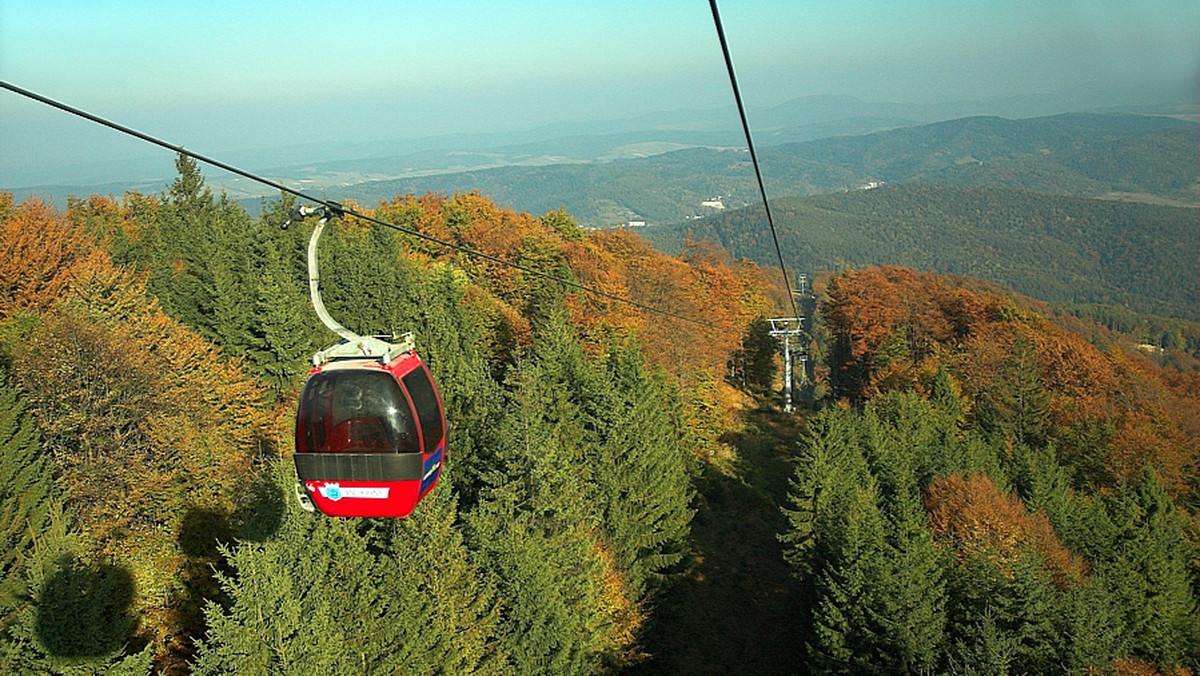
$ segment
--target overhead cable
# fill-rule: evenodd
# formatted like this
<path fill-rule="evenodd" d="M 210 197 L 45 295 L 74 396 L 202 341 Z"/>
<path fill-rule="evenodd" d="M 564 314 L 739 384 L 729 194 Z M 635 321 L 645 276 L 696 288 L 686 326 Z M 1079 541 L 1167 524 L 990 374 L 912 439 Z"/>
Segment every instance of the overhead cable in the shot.
<path fill-rule="evenodd" d="M 709 0 L 713 17 L 734 95 L 745 137 L 774 245 L 787 294 L 795 317 L 801 317 L 792 290 L 773 218 L 771 212 L 759 164 L 746 114 L 719 12 L 716 0 Z"/>

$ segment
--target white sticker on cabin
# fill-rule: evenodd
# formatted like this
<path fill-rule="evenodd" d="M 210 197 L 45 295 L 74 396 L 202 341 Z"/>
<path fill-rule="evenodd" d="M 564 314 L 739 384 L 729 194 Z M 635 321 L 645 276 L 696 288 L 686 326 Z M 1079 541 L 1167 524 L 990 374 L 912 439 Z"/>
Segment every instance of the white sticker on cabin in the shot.
<path fill-rule="evenodd" d="M 389 487 L 344 487 L 342 490 L 343 497 L 352 498 L 387 499 L 389 495 Z"/>
<path fill-rule="evenodd" d="M 318 491 L 322 496 L 335 502 L 341 499 L 346 498 L 388 499 L 390 487 L 343 487 L 338 483 L 332 482 L 319 487 Z"/>

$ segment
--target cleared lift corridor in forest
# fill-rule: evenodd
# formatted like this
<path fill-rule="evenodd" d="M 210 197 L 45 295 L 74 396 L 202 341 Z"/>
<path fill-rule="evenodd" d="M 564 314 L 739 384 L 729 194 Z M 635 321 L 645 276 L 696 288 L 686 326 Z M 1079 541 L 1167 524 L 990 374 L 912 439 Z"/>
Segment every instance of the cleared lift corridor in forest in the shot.
<path fill-rule="evenodd" d="M 641 646 L 649 655 L 644 662 L 626 671 L 632 676 L 659 674 L 788 674 L 804 672 L 796 609 L 801 593 L 784 558 L 778 537 L 788 526 L 780 507 L 785 504 L 801 427 L 800 417 L 762 409 L 746 412 L 743 431 L 723 439 L 738 452 L 729 470 L 721 471 L 717 464 L 707 465 L 697 484 L 696 513 L 692 527 L 694 561 L 685 579 L 659 599 Z"/>

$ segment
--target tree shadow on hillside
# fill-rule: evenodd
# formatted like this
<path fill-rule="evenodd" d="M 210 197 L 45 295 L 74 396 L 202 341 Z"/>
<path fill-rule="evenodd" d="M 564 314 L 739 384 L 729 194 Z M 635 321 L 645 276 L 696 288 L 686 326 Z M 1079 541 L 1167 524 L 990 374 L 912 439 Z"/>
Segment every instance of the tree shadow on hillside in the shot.
<path fill-rule="evenodd" d="M 788 523 L 780 508 L 785 504 L 800 425 L 797 418 L 772 411 L 760 410 L 748 413 L 746 431 L 722 439 L 738 450 L 739 461 L 735 476 L 727 476 L 708 467 L 698 482 L 697 509 L 692 528 L 693 563 L 686 577 L 657 601 L 640 647 L 651 656 L 626 671 L 630 674 L 789 674 L 805 672 L 799 626 L 801 589 L 783 558 L 783 548 L 778 539 Z"/>

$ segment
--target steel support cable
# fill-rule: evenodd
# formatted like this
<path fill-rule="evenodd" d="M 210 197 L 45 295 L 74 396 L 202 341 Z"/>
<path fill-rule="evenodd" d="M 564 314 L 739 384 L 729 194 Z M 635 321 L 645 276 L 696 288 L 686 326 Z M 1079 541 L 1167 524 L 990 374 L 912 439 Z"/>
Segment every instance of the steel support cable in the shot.
<path fill-rule="evenodd" d="M 789 279 L 767 196 L 751 133 L 723 27 L 716 0 L 709 0 L 714 22 L 724 58 L 752 163 L 778 260 L 788 298 L 795 317 L 800 317 Z"/>
<path fill-rule="evenodd" d="M 431 236 L 424 233 L 357 212 L 338 203 L 318 198 L 281 184 L 157 138 L 7 82 L 0 80 L 0 87 L 22 96 L 144 141 L 167 149 L 289 194 L 324 206 L 336 213 L 347 215 L 418 238 L 467 255 L 518 270 L 536 277 L 587 293 L 597 297 L 617 302 L 641 309 L 651 313 L 710 328 L 715 328 L 711 323 L 684 316 L 624 297 L 613 294 L 497 257 L 478 250 Z"/>

